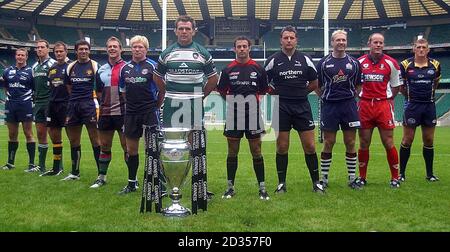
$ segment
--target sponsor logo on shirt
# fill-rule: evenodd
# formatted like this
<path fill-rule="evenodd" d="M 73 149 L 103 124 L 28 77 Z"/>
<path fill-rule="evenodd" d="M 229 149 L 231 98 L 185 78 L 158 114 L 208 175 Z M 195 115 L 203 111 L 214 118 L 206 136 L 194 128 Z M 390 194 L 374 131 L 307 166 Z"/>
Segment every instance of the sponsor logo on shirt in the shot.
<path fill-rule="evenodd" d="M 125 82 L 130 83 L 145 83 L 147 82 L 147 78 L 143 77 L 126 77 L 125 80 Z"/>
<path fill-rule="evenodd" d="M 349 70 L 353 70 L 353 67 L 351 63 L 347 63 L 346 65 L 346 69 Z"/>
<path fill-rule="evenodd" d="M 25 86 L 23 85 L 19 83 L 21 82 L 14 82 L 9 84 L 9 88 L 25 88 Z"/>
<path fill-rule="evenodd" d="M 199 57 L 199 54 L 195 52 L 194 52 L 192 56 L 195 60 L 196 59 Z"/>
<path fill-rule="evenodd" d="M 57 71 L 56 69 L 52 69 L 49 73 L 49 76 L 54 75 L 58 72 Z"/>
<path fill-rule="evenodd" d="M 289 70 L 287 71 L 283 71 L 279 72 L 279 76 L 285 77 L 283 78 L 285 79 L 291 79 L 298 78 L 298 76 L 303 74 L 303 71 L 299 70 Z"/>
<path fill-rule="evenodd" d="M 431 75 L 432 75 L 436 72 L 433 70 L 428 70 L 427 73 Z"/>
<path fill-rule="evenodd" d="M 328 68 L 333 68 L 334 66 L 334 64 L 329 64 L 324 67 Z"/>
<path fill-rule="evenodd" d="M 179 67 L 182 68 L 188 68 L 187 64 L 183 62 L 184 63 L 181 63 Z"/>
<path fill-rule="evenodd" d="M 148 69 L 143 69 L 142 72 L 143 76 L 144 75 L 148 74 Z"/>
<path fill-rule="evenodd" d="M 366 74 L 364 75 L 364 79 L 365 81 L 378 82 L 383 82 L 384 76 L 385 75 L 379 74 Z"/>

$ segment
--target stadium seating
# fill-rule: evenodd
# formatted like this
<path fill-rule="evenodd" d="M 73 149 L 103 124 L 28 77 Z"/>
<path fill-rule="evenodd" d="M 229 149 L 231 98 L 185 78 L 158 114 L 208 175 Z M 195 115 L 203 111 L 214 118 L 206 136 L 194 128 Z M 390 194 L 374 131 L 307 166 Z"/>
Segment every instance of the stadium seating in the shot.
<path fill-rule="evenodd" d="M 51 43 L 55 43 L 57 41 L 62 41 L 70 45 L 74 45 L 76 41 L 80 39 L 78 32 L 76 28 L 64 27 L 53 26 L 43 25 L 36 25 L 37 31 L 38 29 L 39 34 L 42 39 L 45 39 Z"/>
<path fill-rule="evenodd" d="M 444 25 L 440 25 L 432 26 L 430 34 L 428 38 L 429 41 L 433 43 L 450 43 L 450 39 L 449 41 L 450 35 L 450 25 L 448 24 Z"/>

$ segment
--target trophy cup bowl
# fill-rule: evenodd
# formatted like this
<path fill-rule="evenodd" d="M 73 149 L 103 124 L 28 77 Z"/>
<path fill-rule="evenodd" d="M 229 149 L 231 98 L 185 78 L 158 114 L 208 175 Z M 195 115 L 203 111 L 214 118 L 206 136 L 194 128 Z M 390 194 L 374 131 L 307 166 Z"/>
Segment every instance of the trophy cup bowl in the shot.
<path fill-rule="evenodd" d="M 160 158 L 162 173 L 164 177 L 167 188 L 171 190 L 169 196 L 173 203 L 168 207 L 162 210 L 162 215 L 170 217 L 184 217 L 191 214 L 190 210 L 180 205 L 181 194 L 180 189 L 184 184 L 188 175 L 191 165 L 190 145 L 188 141 L 188 135 L 191 129 L 185 128 L 166 128 L 161 130 L 163 134 L 163 140 L 160 146 Z"/>

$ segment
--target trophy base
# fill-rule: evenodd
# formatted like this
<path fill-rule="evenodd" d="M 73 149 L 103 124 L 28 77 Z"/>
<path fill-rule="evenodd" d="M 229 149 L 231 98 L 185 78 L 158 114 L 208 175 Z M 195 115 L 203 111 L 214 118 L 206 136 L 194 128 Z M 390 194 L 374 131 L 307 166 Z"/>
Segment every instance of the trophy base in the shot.
<path fill-rule="evenodd" d="M 172 205 L 162 210 L 162 215 L 168 217 L 185 217 L 191 215 L 191 211 L 189 209 L 182 206 L 178 204 L 172 204 Z"/>

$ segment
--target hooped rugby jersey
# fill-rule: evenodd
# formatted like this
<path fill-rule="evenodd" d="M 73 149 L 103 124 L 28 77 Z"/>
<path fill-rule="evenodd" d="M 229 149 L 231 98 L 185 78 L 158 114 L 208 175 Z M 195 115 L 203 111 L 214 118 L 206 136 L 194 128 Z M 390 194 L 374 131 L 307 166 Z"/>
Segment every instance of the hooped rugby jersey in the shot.
<path fill-rule="evenodd" d="M 360 62 L 361 72 L 361 77 L 362 87 L 360 97 L 366 99 L 376 99 L 380 100 L 392 98 L 393 95 L 391 87 L 398 87 L 403 84 L 400 81 L 400 67 L 395 59 L 385 54 L 382 55 L 381 59 L 377 62 L 374 61 L 370 55 L 367 54 L 362 56 L 357 60 Z"/>
<path fill-rule="evenodd" d="M 166 97 L 172 98 L 185 99 L 197 98 L 203 96 L 203 91 L 204 79 L 207 79 L 217 74 L 215 66 L 212 57 L 208 51 L 197 43 L 193 42 L 192 44 L 185 46 L 175 43 L 162 52 L 158 60 L 158 65 L 155 74 L 166 81 Z"/>
<path fill-rule="evenodd" d="M 410 58 L 401 62 L 400 67 L 401 71 L 401 75 L 407 92 L 407 100 L 413 102 L 431 103 L 435 101 L 435 83 L 439 81 L 441 77 L 441 69 L 440 62 L 434 59 L 430 58 L 428 60 L 427 66 L 421 67 L 416 66 L 414 62 L 414 58 Z"/>

